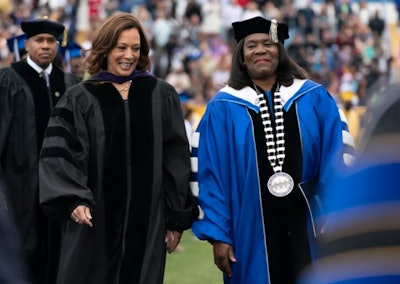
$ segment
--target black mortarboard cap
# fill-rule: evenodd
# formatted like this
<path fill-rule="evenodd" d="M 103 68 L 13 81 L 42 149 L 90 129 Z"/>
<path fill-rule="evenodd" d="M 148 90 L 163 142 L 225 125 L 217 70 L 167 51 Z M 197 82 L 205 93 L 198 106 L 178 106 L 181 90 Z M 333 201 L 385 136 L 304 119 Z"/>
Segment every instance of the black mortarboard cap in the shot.
<path fill-rule="evenodd" d="M 262 17 L 258 15 L 258 17 L 251 18 L 243 21 L 237 22 L 232 23 L 234 33 L 234 37 L 238 42 L 245 37 L 251 34 L 258 33 L 265 33 L 270 34 L 270 30 L 272 21 Z M 288 26 L 283 23 L 277 23 L 276 21 L 277 25 L 277 38 L 279 42 L 284 43 L 284 40 L 288 39 L 289 35 Z"/>
<path fill-rule="evenodd" d="M 59 23 L 46 19 L 37 19 L 33 20 L 21 21 L 21 28 L 28 38 L 29 38 L 38 34 L 46 33 L 54 35 L 57 39 L 63 34 L 65 27 Z"/>

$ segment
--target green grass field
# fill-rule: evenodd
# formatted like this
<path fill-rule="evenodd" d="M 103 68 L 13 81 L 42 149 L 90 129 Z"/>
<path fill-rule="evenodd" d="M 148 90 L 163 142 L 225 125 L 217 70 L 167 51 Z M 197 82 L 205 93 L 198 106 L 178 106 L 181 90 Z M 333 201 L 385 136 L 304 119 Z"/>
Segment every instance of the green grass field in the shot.
<path fill-rule="evenodd" d="M 213 260 L 212 247 L 208 242 L 198 240 L 190 230 L 184 232 L 181 242 L 184 251 L 170 253 L 167 255 L 165 276 L 164 281 L 165 284 L 222 284 L 222 274 L 215 265 Z"/>

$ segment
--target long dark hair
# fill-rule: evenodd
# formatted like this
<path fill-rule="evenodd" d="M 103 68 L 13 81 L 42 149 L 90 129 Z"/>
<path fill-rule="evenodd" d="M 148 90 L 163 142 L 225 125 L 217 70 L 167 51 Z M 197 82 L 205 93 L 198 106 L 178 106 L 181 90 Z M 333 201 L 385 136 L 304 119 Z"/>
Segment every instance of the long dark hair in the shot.
<path fill-rule="evenodd" d="M 91 49 L 88 56 L 85 61 L 89 74 L 97 74 L 99 71 L 107 69 L 107 55 L 116 45 L 119 37 L 122 32 L 129 29 L 134 28 L 138 30 L 140 38 L 140 55 L 136 69 L 139 70 L 146 70 L 150 69 L 150 65 L 151 63 L 149 55 L 149 44 L 142 26 L 136 17 L 128 13 L 117 13 L 106 20 L 99 28 L 93 41 Z"/>
<path fill-rule="evenodd" d="M 277 45 L 278 47 L 278 53 L 279 59 L 278 66 L 276 72 L 276 79 L 281 85 L 288 86 L 292 85 L 294 78 L 302 79 L 306 79 L 310 78 L 308 72 L 294 61 L 287 52 L 283 44 L 279 42 Z M 249 76 L 244 63 L 244 56 L 243 52 L 244 42 L 244 38 L 238 42 L 233 51 L 232 58 L 232 64 L 231 68 L 230 77 L 228 81 L 229 86 L 233 88 L 238 90 L 244 87 L 253 84 Z"/>

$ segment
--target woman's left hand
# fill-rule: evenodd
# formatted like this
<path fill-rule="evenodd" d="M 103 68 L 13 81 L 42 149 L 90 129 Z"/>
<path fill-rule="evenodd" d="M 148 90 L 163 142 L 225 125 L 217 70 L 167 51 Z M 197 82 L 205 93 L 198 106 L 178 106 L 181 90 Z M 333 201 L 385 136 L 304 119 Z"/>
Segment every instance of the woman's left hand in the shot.
<path fill-rule="evenodd" d="M 166 246 L 167 244 L 167 249 L 168 253 L 172 253 L 178 245 L 180 242 L 182 235 L 182 233 L 180 232 L 167 230 L 165 238 Z"/>

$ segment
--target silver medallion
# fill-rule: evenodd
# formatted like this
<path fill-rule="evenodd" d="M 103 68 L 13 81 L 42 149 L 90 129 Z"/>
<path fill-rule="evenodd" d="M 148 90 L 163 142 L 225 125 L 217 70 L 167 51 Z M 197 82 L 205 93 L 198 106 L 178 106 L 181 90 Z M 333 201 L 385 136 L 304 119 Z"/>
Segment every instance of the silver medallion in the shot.
<path fill-rule="evenodd" d="M 283 107 L 280 94 L 280 87 L 278 83 L 275 91 L 273 94 L 273 101 L 276 126 L 274 136 L 274 130 L 272 125 L 270 112 L 264 94 L 260 92 L 254 83 L 254 89 L 257 93 L 258 104 L 260 108 L 261 117 L 265 135 L 268 159 L 272 168 L 275 173 L 268 179 L 268 190 L 275 196 L 280 197 L 287 196 L 293 190 L 294 182 L 292 178 L 289 174 L 282 172 L 285 156 L 285 141 L 284 122 Z"/>
<path fill-rule="evenodd" d="M 271 194 L 275 196 L 280 197 L 286 196 L 292 191 L 294 186 L 294 182 L 292 178 L 289 174 L 282 172 L 277 172 L 270 177 L 268 181 L 268 188 Z"/>

